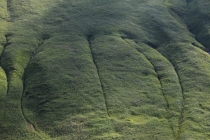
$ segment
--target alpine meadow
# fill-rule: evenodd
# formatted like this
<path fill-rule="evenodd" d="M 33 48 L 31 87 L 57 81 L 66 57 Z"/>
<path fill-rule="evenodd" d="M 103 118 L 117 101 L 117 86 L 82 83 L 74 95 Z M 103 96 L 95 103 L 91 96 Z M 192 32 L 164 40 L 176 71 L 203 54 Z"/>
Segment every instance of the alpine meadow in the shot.
<path fill-rule="evenodd" d="M 204 0 L 0 0 L 0 140 L 210 140 L 210 17 L 210 0 Z"/>

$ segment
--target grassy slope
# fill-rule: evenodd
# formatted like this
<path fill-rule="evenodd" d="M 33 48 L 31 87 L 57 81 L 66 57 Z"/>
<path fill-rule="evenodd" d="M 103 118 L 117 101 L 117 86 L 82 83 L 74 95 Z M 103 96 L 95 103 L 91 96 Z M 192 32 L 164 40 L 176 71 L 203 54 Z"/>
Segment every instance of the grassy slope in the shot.
<path fill-rule="evenodd" d="M 170 0 L 120 1 L 109 0 L 105 1 L 91 0 L 81 1 L 57 0 L 41 0 L 34 1 L 2 0 L 0 15 L 1 32 L 0 37 L 1 66 L 0 71 L 0 115 L 0 139 L 7 139 L 93 139 L 162 139 L 210 139 L 208 125 L 209 121 L 209 78 L 210 56 L 202 50 L 208 50 L 209 39 L 208 30 L 209 17 L 208 0 L 196 1 Z"/>
<path fill-rule="evenodd" d="M 0 18 L 1 16 L 0 21 L 1 21 L 0 23 L 1 29 L 0 38 L 1 42 L 0 47 L 0 58 L 2 55 L 2 53 L 4 49 L 4 45 L 6 42 L 5 36 L 4 35 L 6 31 L 6 23 L 5 19 L 7 18 L 6 6 L 6 2 L 2 2 L 4 3 L 1 3 L 1 8 L 2 6 L 0 13 Z M 2 68 L 1 66 L 0 69 L 0 92 L 1 90 L 0 97 L 0 106 L 3 107 L 4 105 L 6 95 L 7 91 L 7 78 L 5 72 Z M 3 109 L 1 109 L 0 114 L 0 116 L 3 116 L 4 112 Z"/>

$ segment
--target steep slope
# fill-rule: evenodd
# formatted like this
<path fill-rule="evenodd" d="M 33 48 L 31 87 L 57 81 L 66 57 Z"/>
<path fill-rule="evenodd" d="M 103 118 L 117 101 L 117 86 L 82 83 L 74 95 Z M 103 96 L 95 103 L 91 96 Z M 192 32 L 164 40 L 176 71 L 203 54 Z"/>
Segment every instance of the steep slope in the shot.
<path fill-rule="evenodd" d="M 209 47 L 210 13 L 208 0 L 175 0 L 123 0 L 119 1 L 111 0 L 41 0 L 21 0 L 2 0 L 0 14 L 0 62 L 0 139 L 8 140 L 43 139 L 63 140 L 100 139 L 123 139 L 127 140 L 134 139 L 154 140 L 152 139 L 171 140 L 200 139 L 210 139 L 209 131 L 210 99 L 210 57 L 208 53 Z"/>

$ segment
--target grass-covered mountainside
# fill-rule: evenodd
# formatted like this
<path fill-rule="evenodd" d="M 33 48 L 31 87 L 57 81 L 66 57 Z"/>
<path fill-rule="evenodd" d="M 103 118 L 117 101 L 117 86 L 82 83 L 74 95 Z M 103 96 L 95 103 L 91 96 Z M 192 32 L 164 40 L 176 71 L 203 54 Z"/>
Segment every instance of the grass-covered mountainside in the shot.
<path fill-rule="evenodd" d="M 210 49 L 210 0 L 204 0 L 0 0 L 0 140 L 7 140 L 206 140 L 210 139 L 210 57 L 208 53 Z"/>

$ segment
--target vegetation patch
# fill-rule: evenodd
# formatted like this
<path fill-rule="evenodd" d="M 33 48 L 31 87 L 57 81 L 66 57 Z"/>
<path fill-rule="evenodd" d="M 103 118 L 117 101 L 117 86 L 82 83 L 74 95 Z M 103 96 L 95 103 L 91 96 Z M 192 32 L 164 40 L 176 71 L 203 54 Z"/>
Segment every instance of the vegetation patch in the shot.
<path fill-rule="evenodd" d="M 210 2 L 206 0 L 175 0 L 141 0 L 123 1 L 108 0 L 104 1 L 100 0 L 38 0 L 34 1 L 20 0 L 2 0 L 0 4 L 0 139 L 9 140 L 23 140 L 27 139 L 38 140 L 44 139 L 55 140 L 77 140 L 90 139 L 94 140 L 103 139 L 129 140 L 134 139 L 152 140 L 159 139 L 163 140 L 210 139 L 209 131 L 210 99 L 209 93 L 210 81 L 210 73 L 209 38 L 210 24 L 209 10 Z"/>

